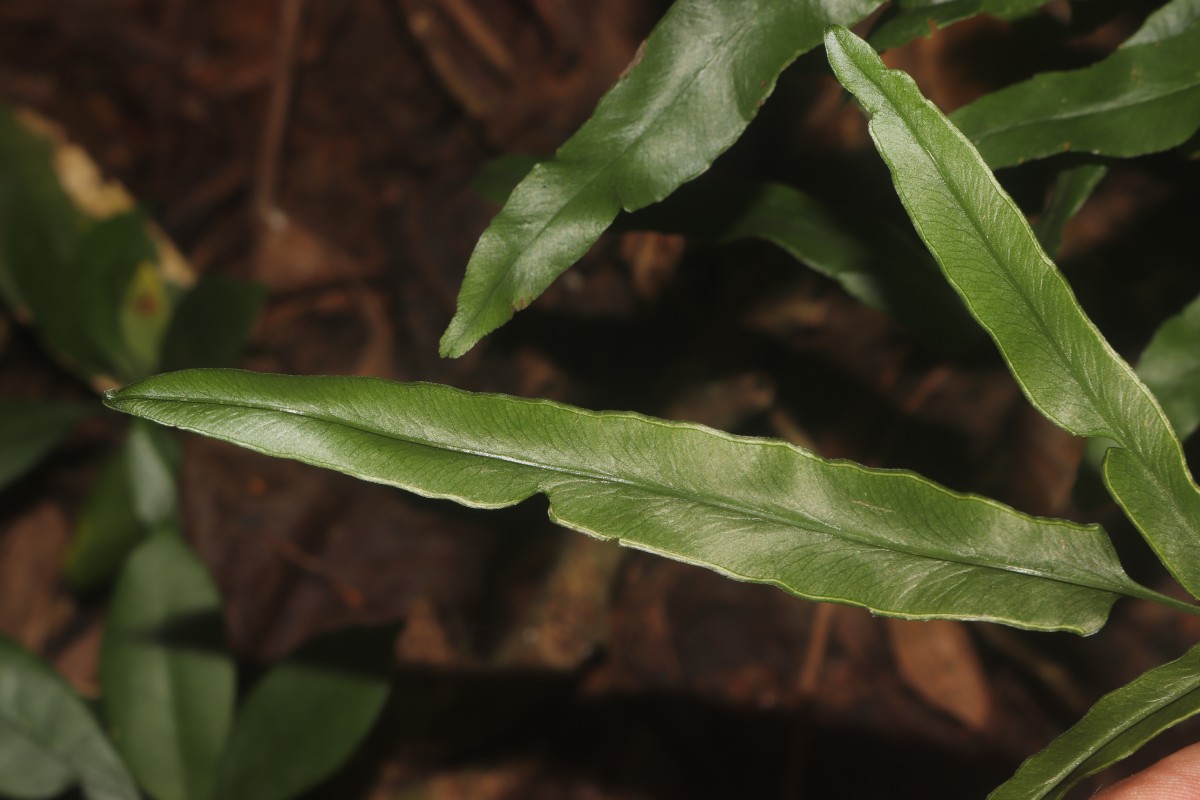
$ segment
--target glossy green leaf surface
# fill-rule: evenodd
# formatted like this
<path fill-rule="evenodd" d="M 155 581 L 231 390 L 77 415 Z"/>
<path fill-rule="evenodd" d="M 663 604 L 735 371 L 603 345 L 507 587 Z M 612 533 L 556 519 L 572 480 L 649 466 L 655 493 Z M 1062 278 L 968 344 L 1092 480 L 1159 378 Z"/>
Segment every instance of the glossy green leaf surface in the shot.
<path fill-rule="evenodd" d="M 1196 647 L 1179 659 L 1145 673 L 1127 685 L 1101 698 L 1080 721 L 1041 751 L 1024 762 L 1012 778 L 989 795 L 990 800 L 1059 800 L 1079 781 L 1127 757 L 1164 730 L 1200 712 L 1200 647 Z"/>
<path fill-rule="evenodd" d="M 1064 169 L 1057 176 L 1049 206 L 1033 225 L 1033 230 L 1045 252 L 1051 255 L 1057 254 L 1061 241 L 1063 229 L 1068 221 L 1078 212 L 1107 173 L 1107 166 L 1098 164 L 1083 164 Z"/>
<path fill-rule="evenodd" d="M 390 688 L 389 676 L 395 631 L 391 629 L 342 630 L 313 641 L 272 669 L 252 690 L 241 709 L 219 768 L 215 797 L 225 800 L 285 800 L 299 796 L 336 772 L 366 736 L 385 705 Z"/>
<path fill-rule="evenodd" d="M 853 221 L 796 189 L 782 184 L 768 183 L 755 186 L 729 218 L 704 225 L 709 235 L 725 241 L 753 238 L 771 242 L 802 263 L 837 282 L 850 294 L 868 305 L 888 313 L 934 347 L 963 346 L 977 338 L 979 330 L 920 245 L 885 220 L 870 218 Z"/>
<path fill-rule="evenodd" d="M 835 73 L 869 113 L 871 135 L 891 171 L 898 193 L 919 233 L 966 304 L 995 341 L 1025 395 L 1050 421 L 1079 436 L 1108 436 L 1120 445 L 1109 450 L 1103 467 L 1106 486 L 1167 567 L 1194 596 L 1200 589 L 1200 491 L 1188 471 L 1180 444 L 1158 402 L 1129 366 L 1118 356 L 1081 309 L 1065 279 L 1041 249 L 1021 211 L 1000 186 L 970 142 L 922 94 L 907 74 L 887 69 L 871 47 L 845 29 L 831 28 L 825 41 Z"/>
<path fill-rule="evenodd" d="M 266 289 L 259 285 L 239 283 L 217 275 L 208 275 L 180 299 L 164 342 L 161 361 L 163 371 L 197 367 L 229 367 L 236 363 L 266 295 Z"/>
<path fill-rule="evenodd" d="M 76 525 L 76 533 L 66 560 L 65 577 L 72 589 L 79 592 L 93 590 L 113 578 L 130 552 L 153 533 L 164 530 L 177 531 L 176 506 L 177 447 L 169 432 L 159 427 L 136 420 L 123 447 L 105 466 L 91 489 Z"/>
<path fill-rule="evenodd" d="M 534 167 L 481 237 L 468 264 L 455 315 L 440 344 L 443 356 L 459 356 L 529 303 L 587 251 L 622 209 L 632 211 L 660 200 L 701 173 L 740 136 L 774 86 L 778 74 L 801 53 L 818 44 L 823 28 L 831 22 L 854 23 L 880 4 L 875 0 L 680 0 L 671 7 L 644 44 L 631 67 L 599 103 L 592 117 L 548 160 Z"/>
<path fill-rule="evenodd" d="M 110 605 L 100 660 L 100 675 L 105 713 L 116 745 L 141 785 L 159 800 L 210 800 L 215 772 L 232 721 L 235 696 L 235 667 L 222 644 L 220 598 L 207 572 L 179 535 L 160 535 L 149 538 L 130 556 L 121 573 Z"/>
<path fill-rule="evenodd" d="M 1200 23 L 1200 0 L 1172 0 L 1148 16 L 1137 32 L 1123 43 L 1122 48 L 1161 41 L 1175 36 Z"/>
<path fill-rule="evenodd" d="M 1015 19 L 1029 14 L 1045 4 L 1045 0 L 910 0 L 902 1 L 892 6 L 891 13 L 884 16 L 870 34 L 868 41 L 878 50 L 884 50 L 901 45 L 917 37 L 930 35 L 932 28 L 941 28 L 982 13 L 1002 19 Z"/>
<path fill-rule="evenodd" d="M 548 402 L 465 393 L 448 387 L 351 378 L 275 376 L 228 370 L 200 370 L 158 376 L 106 395 L 112 408 L 272 454 L 334 469 L 357 477 L 477 507 L 503 508 L 541 492 L 549 497 L 551 518 L 572 529 L 705 567 L 738 579 L 773 584 L 799 596 L 862 605 L 879 613 L 914 618 L 986 619 L 1036 629 L 1097 630 L 1117 594 L 1145 594 L 1124 575 L 1102 530 L 1028 517 L 987 499 L 954 493 L 911 473 L 868 469 L 849 462 L 828 461 L 780 441 L 738 437 L 695 425 L 669 422 L 627 413 L 596 413 Z"/>
<path fill-rule="evenodd" d="M 54 447 L 89 410 L 85 407 L 76 405 L 26 401 L 0 401 L 0 489 L 32 467 Z"/>
<path fill-rule="evenodd" d="M 47 798 L 56 796 L 71 785 L 79 785 L 88 800 L 141 800 L 138 791 L 122 762 L 81 700 L 53 669 L 6 637 L 0 635 L 0 795 L 21 798 Z"/>
<path fill-rule="evenodd" d="M 1194 16 L 1174 13 L 1153 17 L 1126 45 L 1096 64 L 1078 71 L 1042 73 L 1031 79 L 990 94 L 956 111 L 950 119 L 973 141 L 988 164 L 998 168 L 1069 151 L 1128 158 L 1181 145 L 1200 128 L 1200 28 Z"/>

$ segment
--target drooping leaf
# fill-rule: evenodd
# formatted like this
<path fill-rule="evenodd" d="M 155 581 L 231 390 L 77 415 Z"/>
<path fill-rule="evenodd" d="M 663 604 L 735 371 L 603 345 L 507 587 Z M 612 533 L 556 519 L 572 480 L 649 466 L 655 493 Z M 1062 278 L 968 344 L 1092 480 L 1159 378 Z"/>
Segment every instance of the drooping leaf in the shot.
<path fill-rule="evenodd" d="M 142 786 L 158 800 L 209 800 L 213 795 L 214 775 L 232 721 L 235 696 L 235 668 L 223 646 L 218 592 L 202 564 L 178 535 L 160 535 L 149 538 L 129 557 L 121 573 L 110 605 L 99 664 L 104 708 L 117 747 Z"/>
<path fill-rule="evenodd" d="M 893 5 L 890 13 L 884 16 L 872 31 L 868 39 L 872 46 L 881 51 L 902 45 L 915 38 L 930 35 L 932 27 L 942 28 L 982 13 L 1001 19 L 1009 20 L 1028 15 L 1044 4 L 1047 0 L 906 0 Z"/>
<path fill-rule="evenodd" d="M 84 704 L 56 672 L 8 638 L 0 635 L 0 795 L 22 798 L 48 798 L 56 796 L 72 785 L 79 785 L 88 800 L 141 800 L 137 789 L 121 761 Z"/>
<path fill-rule="evenodd" d="M 972 140 L 990 167 L 999 168 L 1068 151 L 1127 158 L 1174 147 L 1188 140 L 1200 127 L 1200 28 L 1194 16 L 1157 15 L 1126 45 L 1096 64 L 1074 71 L 1041 73 L 1033 78 L 985 96 L 951 114 L 951 120 Z M 1190 5 L 1195 0 L 1175 0 Z"/>
<path fill-rule="evenodd" d="M 180 300 L 163 346 L 162 370 L 173 370 L 197 367 L 226 367 L 235 365 L 266 294 L 265 287 L 241 283 L 211 274 L 203 279 Z"/>
<path fill-rule="evenodd" d="M 756 238 L 775 244 L 797 260 L 838 283 L 849 294 L 897 319 L 933 348 L 963 349 L 982 335 L 953 291 L 947 286 L 927 252 L 888 221 L 857 214 L 841 214 L 798 189 L 780 183 L 726 184 L 708 185 L 702 177 L 662 202 L 618 220 L 614 226 L 628 230 L 653 230 L 684 234 L 698 241 L 729 242 Z M 489 198 L 502 203 L 511 189 L 537 160 L 521 155 L 495 161 L 475 181 L 476 188 Z"/>
<path fill-rule="evenodd" d="M 225 800 L 286 800 L 294 798 L 332 775 L 346 761 L 369 731 L 385 705 L 390 687 L 390 673 L 394 629 L 351 629 L 318 638 L 272 669 L 252 690 L 238 716 L 219 767 L 215 797 Z"/>
<path fill-rule="evenodd" d="M 1025 395 L 1048 419 L 1077 436 L 1106 436 L 1119 444 L 1109 450 L 1103 467 L 1106 486 L 1167 567 L 1193 595 L 1200 593 L 1200 493 L 1188 470 L 1180 444 L 1158 402 L 1129 366 L 1116 354 L 1083 311 L 1061 273 L 1041 249 L 1022 213 L 999 185 L 973 146 L 921 93 L 907 74 L 887 69 L 871 47 L 843 28 L 831 28 L 825 39 L 831 63 L 841 81 L 869 112 L 871 135 L 891 171 L 898 193 L 919 233 L 966 304 L 994 340 Z"/>
<path fill-rule="evenodd" d="M 76 526 L 76 534 L 66 559 L 65 577 L 73 590 L 80 592 L 93 590 L 109 580 L 118 572 L 128 555 L 147 537 L 162 530 L 173 531 L 178 529 L 175 485 L 178 465 L 177 447 L 166 430 L 138 421 L 132 428 L 124 446 L 102 470 L 87 499 Z"/>
<path fill-rule="evenodd" d="M 1045 252 L 1052 255 L 1056 254 L 1060 246 L 1063 229 L 1068 221 L 1079 211 L 1108 171 L 1107 166 L 1099 164 L 1083 164 L 1064 169 L 1057 176 L 1050 205 L 1033 226 L 1033 230 Z"/>
<path fill-rule="evenodd" d="M 778 75 L 796 56 L 818 44 L 823 27 L 831 22 L 853 23 L 878 6 L 877 0 L 748 0 L 734 4 L 720 0 L 679 0 L 669 10 L 646 41 L 634 63 L 598 105 L 592 117 L 551 158 L 533 168 L 480 239 L 468 264 L 455 315 L 441 342 L 444 356 L 459 356 L 537 297 L 554 279 L 581 257 L 623 209 L 631 211 L 661 200 L 684 183 L 704 172 L 716 157 L 736 141 L 772 90 Z"/>
<path fill-rule="evenodd" d="M 550 497 L 550 517 L 569 528 L 715 570 L 738 579 L 772 584 L 800 596 L 862 605 L 879 613 L 912 618 L 986 619 L 1036 629 L 1097 630 L 1117 594 L 1146 594 L 1124 575 L 1102 530 L 1025 516 L 985 498 L 956 494 L 911 473 L 868 469 L 849 462 L 827 461 L 783 442 L 733 436 L 696 425 L 620 413 L 599 414 L 548 402 L 466 393 L 444 386 L 346 378 L 277 376 L 229 370 L 197 370 L 158 376 L 106 395 L 110 407 L 268 453 L 342 471 L 356 477 L 480 508 L 510 506 L 540 492 Z"/>
<path fill-rule="evenodd" d="M 1101 698 L 1079 722 L 1044 749 L 1024 762 L 1013 777 L 990 794 L 988 800 L 1060 800 L 1079 781 L 1127 757 L 1160 733 L 1200 711 L 1200 647 L 1196 647 L 1179 659 L 1145 673 L 1127 685 Z"/>
<path fill-rule="evenodd" d="M 54 447 L 89 410 L 81 405 L 25 401 L 0 401 L 0 489 L 34 465 Z"/>

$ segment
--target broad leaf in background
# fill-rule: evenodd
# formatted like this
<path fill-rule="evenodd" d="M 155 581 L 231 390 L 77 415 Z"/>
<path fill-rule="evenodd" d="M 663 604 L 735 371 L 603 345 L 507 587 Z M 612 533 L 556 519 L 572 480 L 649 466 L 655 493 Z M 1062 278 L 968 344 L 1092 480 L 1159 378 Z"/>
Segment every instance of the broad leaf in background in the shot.
<path fill-rule="evenodd" d="M 81 418 L 90 412 L 88 408 L 79 405 L 26 401 L 0 401 L 0 489 L 20 476 L 53 449 Z"/>
<path fill-rule="evenodd" d="M 1063 169 L 1057 176 L 1049 206 L 1033 225 L 1033 230 L 1045 252 L 1053 256 L 1058 253 L 1064 226 L 1083 206 L 1091 194 L 1107 173 L 1107 166 L 1099 164 L 1084 164 Z"/>
<path fill-rule="evenodd" d="M 87 222 L 62 189 L 52 165 L 53 149 L 51 142 L 42 137 L 32 135 L 8 106 L 0 103 L 0 296 L 24 317 L 29 313 L 27 302 L 19 290 L 12 272 L 14 263 L 33 257 L 53 270 L 60 270 L 72 255 L 75 242 Z"/>
<path fill-rule="evenodd" d="M 623 230 L 652 230 L 684 234 L 696 241 L 728 242 L 757 238 L 772 243 L 815 271 L 837 282 L 848 294 L 904 324 L 932 348 L 962 350 L 980 338 L 982 334 L 923 247 L 886 220 L 840 213 L 797 189 L 780 183 L 711 184 L 703 177 L 658 204 L 618 219 L 614 226 Z M 493 160 L 476 178 L 474 188 L 489 199 L 502 204 L 510 191 L 537 161 L 536 156 L 518 155 Z"/>
<path fill-rule="evenodd" d="M 6 637 L 0 635 L 0 795 L 23 798 L 53 798 L 71 786 L 79 785 L 88 800 L 141 800 L 138 791 L 122 762 L 81 700 L 53 669 Z"/>
<path fill-rule="evenodd" d="M 96 589 L 115 575 L 128 555 L 146 538 L 157 532 L 177 534 L 179 527 L 176 508 L 177 445 L 168 432 L 160 427 L 138 422 L 133 426 L 123 447 L 104 468 L 92 488 L 78 519 L 75 536 L 66 559 L 65 577 L 72 589 L 81 592 Z"/>
<path fill-rule="evenodd" d="M 219 767 L 215 796 L 224 800 L 287 800 L 298 796 L 335 773 L 365 737 L 383 709 L 389 693 L 395 629 L 347 629 L 316 639 L 270 670 L 249 694 L 238 716 Z"/>
<path fill-rule="evenodd" d="M 450 387 L 349 378 L 280 376 L 229 370 L 197 370 L 158 376 L 106 395 L 106 403 L 115 409 L 275 455 L 341 471 L 356 477 L 482 508 L 510 506 L 541 492 L 549 496 L 551 518 L 575 530 L 709 568 L 738 579 L 771 584 L 803 597 L 861 605 L 882 614 L 913 618 L 984 619 L 1035 629 L 1098 630 L 1117 595 L 1152 596 L 1124 574 L 1102 529 L 1025 516 L 986 498 L 957 494 L 910 473 L 869 469 L 849 462 L 828 461 L 780 441 L 738 437 L 692 424 L 668 422 L 629 413 L 596 413 L 549 402 L 461 392 Z"/>
<path fill-rule="evenodd" d="M 1164 730 L 1200 712 L 1200 647 L 1196 647 L 1177 660 L 1149 671 L 1125 686 L 1101 698 L 1078 723 L 1024 763 L 1012 778 L 989 795 L 988 800 L 1059 800 L 1079 781 L 1127 757 Z"/>
<path fill-rule="evenodd" d="M 891 171 L 901 199 L 919 233 L 958 292 L 997 345 L 1026 397 L 1051 421 L 1077 436 L 1106 436 L 1120 445 L 1109 450 L 1104 465 L 1105 484 L 1166 566 L 1195 597 L 1200 591 L 1200 491 L 1187 468 L 1180 443 L 1157 401 L 1128 364 L 1118 356 L 1083 311 L 1061 273 L 1041 249 L 1020 209 L 1005 193 L 970 142 L 920 92 L 908 74 L 887 69 L 871 47 L 844 28 L 831 28 L 825 41 L 835 73 L 869 113 L 871 135 Z"/>
<path fill-rule="evenodd" d="M 878 6 L 877 0 L 747 0 L 735 4 L 719 0 L 680 0 L 671 7 L 644 44 L 632 66 L 599 103 L 592 117 L 548 160 L 537 165 L 514 192 L 479 241 L 470 260 L 459 295 L 457 312 L 441 342 L 443 356 L 459 356 L 537 297 L 559 275 L 581 258 L 622 209 L 632 211 L 658 201 L 708 169 L 713 160 L 736 141 L 772 90 L 779 73 L 801 53 L 818 44 L 824 26 L 832 22 L 852 24 Z"/>
<path fill-rule="evenodd" d="M 1159 400 L 1166 415 L 1180 439 L 1188 439 L 1200 424 L 1200 295 L 1191 301 L 1179 314 L 1169 319 L 1159 327 L 1138 363 L 1137 372 Z"/>
<path fill-rule="evenodd" d="M 133 379 L 151 374 L 157 362 L 158 347 L 169 311 L 158 275 L 153 266 L 156 255 L 155 245 L 147 233 L 147 220 L 140 212 L 127 212 L 96 222 L 81 235 L 67 295 L 47 298 L 45 302 L 56 302 L 76 311 L 81 338 L 89 343 L 88 362 L 104 365 L 117 379 Z M 142 291 L 131 294 L 131 289 L 143 287 Z M 140 321 L 136 324 L 130 324 L 130 318 Z"/>
<path fill-rule="evenodd" d="M 985 96 L 951 114 L 951 120 L 974 143 L 991 168 L 999 168 L 1068 151 L 1120 157 L 1132 157 L 1181 145 L 1200 129 L 1200 18 L 1195 11 L 1196 0 L 1176 0 L 1150 17 L 1140 30 L 1121 48 L 1107 58 L 1087 68 L 1066 72 L 1042 73 L 1029 80 Z"/>
<path fill-rule="evenodd" d="M 219 595 L 204 567 L 179 536 L 160 535 L 148 539 L 128 558 L 118 581 L 108 613 L 99 667 L 105 713 L 116 745 L 141 785 L 158 800 L 210 800 L 216 770 L 232 721 L 235 696 L 235 667 L 223 646 Z"/>
<path fill-rule="evenodd" d="M 233 281 L 220 276 L 210 275 L 204 278 L 179 301 L 162 349 L 161 369 L 165 371 L 196 367 L 229 367 L 236 363 L 266 295 L 265 287 Z"/>
<path fill-rule="evenodd" d="M 901 0 L 892 6 L 872 31 L 868 39 L 872 46 L 881 51 L 902 45 L 917 37 L 929 37 L 932 27 L 942 28 L 982 13 L 1001 19 L 1010 20 L 1029 15 L 1048 0 Z"/>

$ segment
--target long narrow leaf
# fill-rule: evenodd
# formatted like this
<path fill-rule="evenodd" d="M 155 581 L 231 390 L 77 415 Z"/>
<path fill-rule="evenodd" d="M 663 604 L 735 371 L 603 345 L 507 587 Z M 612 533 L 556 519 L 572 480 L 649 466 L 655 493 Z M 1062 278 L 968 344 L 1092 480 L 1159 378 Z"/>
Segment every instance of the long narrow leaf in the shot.
<path fill-rule="evenodd" d="M 1146 594 L 1123 574 L 1103 530 L 1026 516 L 984 498 L 954 493 L 911 473 L 868 469 L 849 462 L 827 461 L 783 442 L 733 436 L 696 425 L 663 421 L 627 413 L 595 413 L 548 402 L 468 393 L 437 385 L 391 383 L 368 379 L 266 375 L 228 370 L 198 370 L 158 376 L 106 395 L 110 407 L 275 455 L 287 457 L 431 496 L 486 509 L 512 505 L 541 492 L 550 498 L 550 516 L 567 527 L 715 570 L 738 579 L 772 584 L 798 595 L 864 606 L 879 613 L 912 618 L 986 619 L 1035 629 L 1097 630 L 1117 594 Z"/>
<path fill-rule="evenodd" d="M 100 673 L 105 711 L 117 746 L 142 786 L 158 800 L 210 800 L 217 765 L 232 721 L 235 692 L 235 668 L 220 639 L 220 598 L 204 567 L 178 535 L 161 534 L 149 539 L 130 557 L 123 570 L 110 607 L 100 661 Z"/>
<path fill-rule="evenodd" d="M 0 794 L 25 798 L 48 798 L 58 795 L 69 786 L 78 784 L 88 800 L 141 800 L 138 791 L 122 762 L 81 700 L 53 670 L 8 638 L 0 635 Z"/>
<path fill-rule="evenodd" d="M 1101 698 L 1077 724 L 1023 764 L 1012 778 L 989 795 L 989 800 L 1059 800 L 1079 781 L 1127 757 L 1160 733 L 1200 711 L 1200 647 L 1196 647 L 1177 660 L 1147 672 L 1125 686 Z"/>
<path fill-rule="evenodd" d="M 939 29 L 980 14 L 984 14 L 1001 19 L 1011 20 L 1031 14 L 1047 0 L 909 0 L 894 5 L 892 13 L 886 15 L 872 31 L 869 37 L 870 44 L 878 50 L 884 50 L 901 45 L 917 37 L 928 37 L 934 27 Z"/>
<path fill-rule="evenodd" d="M 1049 420 L 1079 436 L 1106 436 L 1120 445 L 1109 450 L 1104 466 L 1105 484 L 1168 568 L 1194 596 L 1200 592 L 1200 491 L 1188 471 L 1180 444 L 1157 401 L 1132 370 L 1111 348 L 1079 305 L 1065 279 L 1041 249 L 1021 211 L 1005 193 L 969 141 L 921 93 L 907 74 L 887 69 L 871 47 L 845 29 L 831 28 L 826 38 L 830 61 L 843 84 L 858 98 L 871 117 L 870 130 L 880 152 L 890 168 L 898 193 L 922 238 L 980 323 L 988 330 L 1027 397 Z"/>
<path fill-rule="evenodd" d="M 800 54 L 819 43 L 823 27 L 832 22 L 849 24 L 862 18 L 880 3 L 874 0 L 678 0 L 650 35 L 634 64 L 601 101 L 591 119 L 561 147 L 553 159 L 537 165 L 515 191 L 479 241 L 470 260 L 458 300 L 458 310 L 441 342 L 442 355 L 459 356 L 525 306 L 586 252 L 622 209 L 634 210 L 656 202 L 701 173 L 738 138 L 772 90 L 780 71 Z"/>
<path fill-rule="evenodd" d="M 1127 46 L 1088 68 L 1066 72 L 1043 73 L 1029 80 L 985 96 L 955 112 L 951 118 L 994 169 L 1069 151 L 1085 152 L 1126 158 L 1181 145 L 1200 128 L 1200 29 L 1196 17 L 1178 13 L 1153 17 Z"/>

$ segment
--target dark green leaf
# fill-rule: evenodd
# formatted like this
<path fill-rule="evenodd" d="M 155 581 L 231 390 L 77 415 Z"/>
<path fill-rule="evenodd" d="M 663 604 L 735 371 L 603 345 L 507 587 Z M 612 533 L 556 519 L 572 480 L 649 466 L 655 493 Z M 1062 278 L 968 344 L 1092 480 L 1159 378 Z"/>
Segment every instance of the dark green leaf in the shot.
<path fill-rule="evenodd" d="M 1200 711 L 1200 647 L 1196 647 L 1179 659 L 1142 675 L 1127 685 L 1101 698 L 1077 724 L 1023 764 L 1012 778 L 989 795 L 989 800 L 1059 800 L 1079 781 L 1125 758 L 1163 731 Z"/>
<path fill-rule="evenodd" d="M 58 443 L 88 411 L 86 407 L 76 405 L 26 401 L 0 401 L 0 488 L 23 474 L 55 447 Z"/>
<path fill-rule="evenodd" d="M 237 282 L 218 276 L 206 276 L 197 286 L 183 296 L 177 308 L 163 348 L 162 369 L 173 370 L 196 367 L 229 367 L 236 363 L 267 291 L 262 286 Z"/>
<path fill-rule="evenodd" d="M 1180 145 L 1200 129 L 1200 27 L 1192 18 L 1189 26 L 1181 29 L 1166 23 L 1156 25 L 1136 44 L 1119 49 L 1109 57 L 1089 67 L 1069 72 L 1042 73 L 1027 81 L 985 96 L 950 115 L 953 122 L 973 141 L 988 164 L 995 169 L 1068 151 L 1128 158 Z"/>
<path fill-rule="evenodd" d="M 503 206 L 516 187 L 544 157 L 526 154 L 510 154 L 496 158 L 484 165 L 472 182 L 472 188 L 486 199 Z"/>
<path fill-rule="evenodd" d="M 1143 353 L 1137 368 L 1138 373 L 1160 402 L 1166 415 L 1180 439 L 1188 438 L 1200 424 L 1200 297 L 1196 297 L 1184 310 L 1161 325 Z"/>
<path fill-rule="evenodd" d="M 730 219 L 699 226 L 722 241 L 755 238 L 771 242 L 816 271 L 839 283 L 848 293 L 872 307 L 885 311 L 924 339 L 930 346 L 960 348 L 978 338 L 978 328 L 921 247 L 885 220 L 838 214 L 814 199 L 793 188 L 779 184 L 761 184 Z"/>
<path fill-rule="evenodd" d="M 682 184 L 698 176 L 739 137 L 771 90 L 781 70 L 801 53 L 816 45 L 826 23 L 858 21 L 879 4 L 874 0 L 748 0 L 736 4 L 720 0 L 678 0 L 650 35 L 632 66 L 601 101 L 591 119 L 549 160 L 535 166 L 482 236 L 470 260 L 458 300 L 458 310 L 441 342 L 442 355 L 459 356 L 529 303 L 557 277 L 582 256 L 623 209 L 631 211 L 661 200 Z"/>
<path fill-rule="evenodd" d="M 100 660 L 103 703 L 116 746 L 143 787 L 159 800 L 209 800 L 212 796 L 215 772 L 232 721 L 235 696 L 235 668 L 223 647 L 219 596 L 203 565 L 177 534 L 152 536 L 131 555 L 123 568 L 110 606 Z"/>
<path fill-rule="evenodd" d="M 1050 205 L 1033 226 L 1033 230 L 1045 252 L 1052 255 L 1058 251 L 1064 226 L 1080 209 L 1108 171 L 1106 166 L 1097 164 L 1084 164 L 1063 169 L 1057 176 Z"/>
<path fill-rule="evenodd" d="M 54 670 L 4 636 L 0 635 L 0 794 L 21 798 L 46 798 L 55 796 L 71 785 L 79 784 L 88 800 L 139 800 L 139 794 L 126 769 L 85 706 Z"/>
<path fill-rule="evenodd" d="M 944 28 L 954 23 L 982 13 L 1002 19 L 1014 19 L 1031 14 L 1048 0 L 906 0 L 891 7 L 891 13 L 885 15 L 871 33 L 868 40 L 877 50 L 884 50 L 899 46 L 915 38 L 930 35 L 932 28 Z"/>
<path fill-rule="evenodd" d="M 647 229 L 684 234 L 696 240 L 728 242 L 752 238 L 771 242 L 811 268 L 841 285 L 851 295 L 900 321 L 933 348 L 963 349 L 982 335 L 954 292 L 948 287 L 925 250 L 886 220 L 855 214 L 842 214 L 795 188 L 778 183 L 709 185 L 702 178 L 662 202 L 616 221 L 620 229 Z M 476 187 L 501 203 L 523 173 L 537 161 L 529 156 L 515 156 L 494 161 L 491 170 L 477 178 Z"/>
<path fill-rule="evenodd" d="M 771 584 L 805 597 L 846 602 L 898 617 L 986 619 L 1037 629 L 1097 630 L 1117 594 L 1146 595 L 1125 576 L 1100 528 L 1028 517 L 987 499 L 954 493 L 911 473 L 868 469 L 848 462 L 828 461 L 782 442 L 733 436 L 692 424 L 668 422 L 626 413 L 599 414 L 548 402 L 465 393 L 443 386 L 333 377 L 293 377 L 224 370 L 199 370 L 157 376 L 106 396 L 113 408 L 280 456 L 338 470 L 357 477 L 485 509 L 513 505 L 539 492 L 549 496 L 551 517 L 569 528 L 709 568 L 739 579 Z"/>
<path fill-rule="evenodd" d="M 1155 398 L 1127 364 L 1117 355 L 1081 309 L 1065 279 L 1041 249 L 1021 211 L 1003 191 L 972 145 L 919 91 L 907 74 L 887 69 L 871 47 L 845 29 L 831 28 L 826 40 L 830 60 L 840 80 L 859 99 L 871 117 L 870 131 L 892 174 L 898 192 L 919 233 L 966 304 L 995 341 L 1024 394 L 1050 421 L 1079 436 L 1108 436 L 1120 445 L 1109 450 L 1104 465 L 1105 484 L 1168 568 L 1193 595 L 1200 594 L 1200 491 L 1188 471 L 1180 444 Z"/>
<path fill-rule="evenodd" d="M 87 222 L 60 186 L 53 165 L 53 145 L 48 139 L 31 133 L 8 106 L 0 102 L 0 295 L 10 305 L 28 311 L 28 302 L 18 287 L 15 271 L 27 272 L 40 267 L 54 274 L 61 273 L 74 252 L 78 238 Z"/>
<path fill-rule="evenodd" d="M 97 588 L 115 576 L 128 554 L 155 531 L 178 529 L 175 488 L 178 456 L 175 444 L 168 433 L 159 427 L 141 423 L 132 426 L 129 437 L 121 451 L 107 464 L 93 486 L 78 520 L 75 538 L 67 557 L 65 578 L 73 590 L 82 592 Z"/>
<path fill-rule="evenodd" d="M 74 310 L 79 342 L 70 353 L 86 363 L 103 365 L 110 374 L 122 380 L 130 380 L 148 375 L 156 365 L 163 315 L 170 312 L 164 298 L 153 298 L 147 303 L 131 302 L 130 291 L 141 270 L 148 270 L 152 282 L 158 277 L 153 265 L 158 255 L 147 231 L 147 219 L 139 212 L 129 212 L 95 222 L 82 234 L 69 280 L 68 293 L 46 299 Z M 126 321 L 129 316 L 150 320 L 151 325 L 139 325 L 131 331 Z M 40 305 L 33 310 L 40 320 L 42 316 Z"/>
<path fill-rule="evenodd" d="M 389 675 L 395 631 L 390 629 L 345 630 L 313 641 L 273 669 L 254 687 L 238 716 L 219 769 L 216 796 L 225 800 L 284 800 L 295 797 L 331 776 L 350 756 L 369 731 L 385 705 L 390 686 Z"/>

